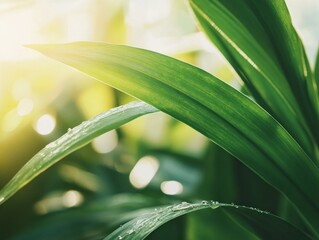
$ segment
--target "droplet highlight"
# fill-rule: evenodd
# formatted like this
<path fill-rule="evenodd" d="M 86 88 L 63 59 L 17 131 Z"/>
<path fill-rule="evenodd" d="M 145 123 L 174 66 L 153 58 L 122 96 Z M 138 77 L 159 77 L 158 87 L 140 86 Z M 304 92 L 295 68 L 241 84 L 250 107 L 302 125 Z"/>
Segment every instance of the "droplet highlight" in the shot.
<path fill-rule="evenodd" d="M 186 202 L 182 202 L 182 203 L 177 205 L 172 208 L 172 211 L 180 211 L 192 208 L 194 206 L 191 204 Z"/>

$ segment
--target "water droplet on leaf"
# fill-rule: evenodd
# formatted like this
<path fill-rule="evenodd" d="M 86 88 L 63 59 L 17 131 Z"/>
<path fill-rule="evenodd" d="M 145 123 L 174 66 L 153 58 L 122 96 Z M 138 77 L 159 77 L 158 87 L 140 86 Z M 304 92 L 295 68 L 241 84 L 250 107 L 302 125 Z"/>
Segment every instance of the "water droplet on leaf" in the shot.
<path fill-rule="evenodd" d="M 183 203 L 177 205 L 172 208 L 172 211 L 179 211 L 188 209 L 193 207 L 193 205 L 189 203 L 185 202 L 181 202 Z"/>
<path fill-rule="evenodd" d="M 211 201 L 210 204 L 209 204 L 212 209 L 215 209 L 219 207 L 219 202 L 217 201 Z"/>
<path fill-rule="evenodd" d="M 208 205 L 208 201 L 203 200 L 201 203 L 203 205 Z"/>

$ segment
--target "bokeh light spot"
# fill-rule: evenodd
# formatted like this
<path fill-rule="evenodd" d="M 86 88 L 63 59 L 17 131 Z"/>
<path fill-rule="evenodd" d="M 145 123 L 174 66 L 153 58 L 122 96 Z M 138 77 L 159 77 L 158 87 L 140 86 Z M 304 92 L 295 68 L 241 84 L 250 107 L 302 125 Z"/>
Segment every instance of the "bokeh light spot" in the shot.
<path fill-rule="evenodd" d="M 5 114 L 5 115 L 3 119 L 2 126 L 3 131 L 8 132 L 10 132 L 16 129 L 19 125 L 21 121 L 21 118 L 17 113 L 16 109 L 14 109 Z"/>
<path fill-rule="evenodd" d="M 108 153 L 115 149 L 118 143 L 118 139 L 117 134 L 115 130 L 113 130 L 101 135 L 93 140 L 92 142 L 92 146 L 95 151 L 102 154 Z"/>
<path fill-rule="evenodd" d="M 47 135 L 53 132 L 54 129 L 56 125 L 56 121 L 54 117 L 53 116 L 49 114 L 44 114 L 46 115 L 42 115 L 37 121 L 35 127 L 36 132 L 40 134 L 41 135 Z"/>
<path fill-rule="evenodd" d="M 80 205 L 83 201 L 83 197 L 81 193 L 77 191 L 73 190 L 72 190 L 65 192 L 62 198 L 63 205 L 66 207 L 74 207 Z"/>
<path fill-rule="evenodd" d="M 145 156 L 139 160 L 132 170 L 130 174 L 129 179 L 132 185 L 136 188 L 141 189 L 146 187 L 151 181 L 155 175 L 159 168 L 159 162 L 155 157 L 151 156 Z"/>
<path fill-rule="evenodd" d="M 31 113 L 33 109 L 33 107 L 34 105 L 32 100 L 28 98 L 23 98 L 25 99 L 20 100 L 18 104 L 17 111 L 18 115 L 21 116 L 25 116 Z"/>
<path fill-rule="evenodd" d="M 183 191 L 183 186 L 180 182 L 176 181 L 165 181 L 161 183 L 161 188 L 162 192 L 168 195 L 177 195 L 182 193 Z"/>

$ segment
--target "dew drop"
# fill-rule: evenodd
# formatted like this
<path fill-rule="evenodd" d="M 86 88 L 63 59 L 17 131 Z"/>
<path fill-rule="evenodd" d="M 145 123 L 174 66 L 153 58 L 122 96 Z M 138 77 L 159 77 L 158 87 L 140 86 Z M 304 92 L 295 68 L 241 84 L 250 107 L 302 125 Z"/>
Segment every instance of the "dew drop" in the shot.
<path fill-rule="evenodd" d="M 213 204 L 209 206 L 213 209 L 217 209 L 219 206 L 220 205 Z"/>
<path fill-rule="evenodd" d="M 71 128 L 68 128 L 68 133 L 69 133 L 73 130 Z"/>
<path fill-rule="evenodd" d="M 177 205 L 172 208 L 172 211 L 180 211 L 188 209 L 193 207 L 193 205 L 189 203 L 185 202 L 181 202 L 183 203 Z"/>
<path fill-rule="evenodd" d="M 118 236 L 118 239 L 120 240 L 124 238 L 122 236 Z"/>
<path fill-rule="evenodd" d="M 219 202 L 215 201 L 211 201 L 210 204 L 209 204 L 212 209 L 215 209 L 219 207 Z"/>
<path fill-rule="evenodd" d="M 48 148 L 53 148 L 57 146 L 57 143 L 55 141 L 50 143 L 45 147 Z"/>
<path fill-rule="evenodd" d="M 205 200 L 200 203 L 203 205 L 208 205 L 208 201 L 205 201 Z"/>

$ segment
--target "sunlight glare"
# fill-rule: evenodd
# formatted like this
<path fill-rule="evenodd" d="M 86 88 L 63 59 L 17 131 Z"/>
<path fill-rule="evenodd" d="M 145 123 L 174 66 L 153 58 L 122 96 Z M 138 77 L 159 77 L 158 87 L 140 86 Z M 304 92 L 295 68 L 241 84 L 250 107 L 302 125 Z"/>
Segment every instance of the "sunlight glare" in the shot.
<path fill-rule="evenodd" d="M 23 98 L 25 99 L 20 100 L 18 104 L 17 111 L 18 115 L 21 116 L 25 116 L 31 113 L 33 109 L 33 105 L 34 105 L 32 100 L 28 98 Z"/>
<path fill-rule="evenodd" d="M 10 132 L 16 129 L 19 125 L 21 121 L 21 117 L 18 114 L 16 110 L 17 109 L 14 109 L 10 111 L 4 116 L 2 126 L 3 131 L 8 132 Z"/>
<path fill-rule="evenodd" d="M 32 92 L 32 89 L 30 83 L 26 80 L 22 79 L 14 82 L 12 89 L 12 94 L 13 98 L 17 100 L 21 100 L 22 98 L 26 98 L 30 96 Z"/>

